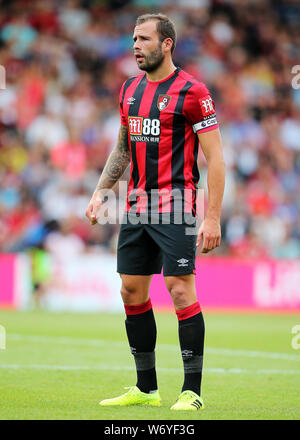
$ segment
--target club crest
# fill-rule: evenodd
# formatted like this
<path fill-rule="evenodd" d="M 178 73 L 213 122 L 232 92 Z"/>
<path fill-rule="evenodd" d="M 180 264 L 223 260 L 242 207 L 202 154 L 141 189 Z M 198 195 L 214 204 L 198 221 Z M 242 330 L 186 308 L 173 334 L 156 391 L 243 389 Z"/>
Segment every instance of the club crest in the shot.
<path fill-rule="evenodd" d="M 171 100 L 171 96 L 167 95 L 159 95 L 157 103 L 157 106 L 159 110 L 160 111 L 164 110 L 169 104 Z"/>

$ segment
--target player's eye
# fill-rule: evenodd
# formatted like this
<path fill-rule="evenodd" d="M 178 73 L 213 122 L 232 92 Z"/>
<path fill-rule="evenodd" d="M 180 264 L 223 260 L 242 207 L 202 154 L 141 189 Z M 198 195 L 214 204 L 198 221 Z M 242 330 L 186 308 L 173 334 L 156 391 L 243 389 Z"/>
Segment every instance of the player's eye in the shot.
<path fill-rule="evenodd" d="M 149 38 L 148 37 L 140 36 L 139 39 L 142 40 L 149 40 Z M 133 42 L 136 42 L 138 38 L 136 37 L 134 37 L 133 40 Z"/>

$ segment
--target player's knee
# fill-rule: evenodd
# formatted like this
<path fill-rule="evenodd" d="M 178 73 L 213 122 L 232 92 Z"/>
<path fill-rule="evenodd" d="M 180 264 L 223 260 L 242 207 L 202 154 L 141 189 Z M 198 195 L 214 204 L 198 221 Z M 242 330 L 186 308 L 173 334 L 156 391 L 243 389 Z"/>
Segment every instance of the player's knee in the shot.
<path fill-rule="evenodd" d="M 127 287 L 123 285 L 122 284 L 121 290 L 121 294 L 123 301 L 125 304 L 130 303 L 130 300 L 135 297 L 136 293 L 136 290 L 132 287 L 129 286 Z"/>
<path fill-rule="evenodd" d="M 197 301 L 197 297 L 196 292 L 194 277 L 192 279 L 190 274 L 186 276 L 166 277 L 165 279 L 166 285 L 170 294 L 176 310 L 182 309 L 191 305 Z"/>
<path fill-rule="evenodd" d="M 121 293 L 122 299 L 124 304 L 131 305 L 141 304 L 147 301 L 147 297 L 146 293 L 142 292 L 134 286 L 128 286 L 122 285 L 121 289 Z"/>
<path fill-rule="evenodd" d="M 181 285 L 177 285 L 175 284 L 170 287 L 169 291 L 172 298 L 172 300 L 176 309 L 181 309 L 189 306 L 190 304 L 190 299 L 188 293 L 185 288 Z"/>

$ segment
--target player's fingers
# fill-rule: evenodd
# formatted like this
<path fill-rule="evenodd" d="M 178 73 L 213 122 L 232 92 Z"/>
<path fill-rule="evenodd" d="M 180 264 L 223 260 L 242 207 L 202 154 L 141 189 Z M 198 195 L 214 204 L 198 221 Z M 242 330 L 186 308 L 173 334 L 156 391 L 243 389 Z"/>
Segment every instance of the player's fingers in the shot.
<path fill-rule="evenodd" d="M 206 235 L 204 235 L 203 238 L 203 242 L 202 246 L 201 253 L 205 253 L 209 252 L 210 248 L 210 238 Z"/>
<path fill-rule="evenodd" d="M 206 246 L 204 250 L 203 249 L 203 253 L 206 253 L 218 247 L 220 242 L 218 237 L 213 237 L 209 238 Z"/>
<path fill-rule="evenodd" d="M 86 212 L 86 216 L 90 221 L 93 213 L 93 205 L 91 204 L 89 204 L 87 209 Z"/>
<path fill-rule="evenodd" d="M 90 220 L 91 225 L 95 225 L 97 222 L 96 213 L 97 211 L 93 212 L 92 212 Z"/>
<path fill-rule="evenodd" d="M 208 236 L 206 241 L 203 242 L 202 253 L 206 253 L 214 249 L 218 246 L 219 241 L 218 237 L 216 237 Z"/>
<path fill-rule="evenodd" d="M 89 220 L 92 225 L 96 224 L 97 222 L 96 216 L 97 208 L 92 202 L 88 207 L 86 212 L 86 216 L 87 216 Z"/>
<path fill-rule="evenodd" d="M 203 237 L 203 233 L 201 230 L 198 234 L 196 244 L 197 248 L 199 246 Z"/>
<path fill-rule="evenodd" d="M 211 246 L 211 250 L 215 249 L 217 246 L 217 239 L 216 237 L 212 239 L 211 240 L 211 244 L 210 242 Z"/>
<path fill-rule="evenodd" d="M 221 236 L 219 236 L 216 240 L 216 247 L 220 246 L 221 240 Z"/>

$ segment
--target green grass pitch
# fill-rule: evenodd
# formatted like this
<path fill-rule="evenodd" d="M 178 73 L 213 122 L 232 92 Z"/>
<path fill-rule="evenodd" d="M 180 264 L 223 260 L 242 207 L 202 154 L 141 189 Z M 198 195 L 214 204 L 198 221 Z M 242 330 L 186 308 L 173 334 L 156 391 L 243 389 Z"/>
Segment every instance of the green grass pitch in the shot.
<path fill-rule="evenodd" d="M 0 349 L 0 419 L 34 419 L 55 420 L 59 419 L 143 420 L 248 419 L 300 419 L 300 350 L 292 347 L 292 327 L 300 323 L 300 316 L 295 314 L 253 314 L 205 313 L 206 336 L 202 394 L 206 407 L 204 411 L 193 412 L 173 412 L 169 409 L 179 395 L 183 377 L 182 364 L 178 342 L 177 319 L 174 313 L 156 313 L 158 333 L 157 364 L 159 387 L 162 399 L 162 408 L 133 407 L 117 408 L 101 408 L 98 404 L 99 400 L 116 396 L 124 392 L 124 387 L 134 385 L 136 381 L 133 358 L 129 351 L 126 338 L 123 314 L 91 314 L 51 313 L 41 311 L 17 312 L 1 310 L 0 315 L 0 324 L 6 328 L 6 349 Z"/>

